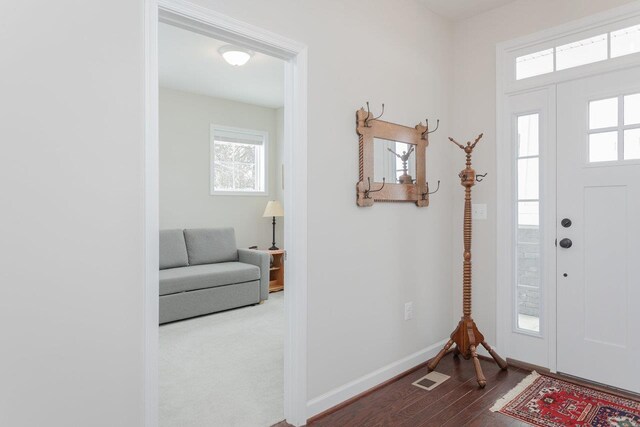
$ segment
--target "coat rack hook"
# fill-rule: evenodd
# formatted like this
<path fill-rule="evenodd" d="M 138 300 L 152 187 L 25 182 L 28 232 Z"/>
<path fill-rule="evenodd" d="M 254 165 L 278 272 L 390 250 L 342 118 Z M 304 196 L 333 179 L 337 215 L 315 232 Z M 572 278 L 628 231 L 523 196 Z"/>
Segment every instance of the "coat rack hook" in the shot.
<path fill-rule="evenodd" d="M 482 182 L 485 177 L 486 177 L 488 173 L 484 173 L 486 174 L 476 174 L 476 181 L 478 182 Z"/>
<path fill-rule="evenodd" d="M 433 133 L 437 131 L 439 127 L 439 119 L 437 119 L 436 123 L 436 127 L 432 131 L 428 131 L 428 135 L 429 134 Z"/>
<path fill-rule="evenodd" d="M 385 184 L 385 178 L 383 177 L 382 181 L 382 185 L 379 189 L 375 190 L 371 190 L 371 181 L 370 177 L 367 178 L 368 184 L 368 189 L 364 191 L 364 198 L 367 199 L 371 199 L 370 194 L 373 193 L 381 191 L 384 188 Z"/>
<path fill-rule="evenodd" d="M 374 121 L 379 119 L 383 116 L 385 107 L 385 103 L 382 103 L 382 110 L 381 114 L 375 117 L 371 117 L 369 102 L 366 102 L 367 108 L 367 117 L 364 119 L 364 123 L 365 127 L 371 127 L 369 123 L 370 121 Z"/>
<path fill-rule="evenodd" d="M 381 114 L 373 119 L 374 120 L 376 120 L 382 117 L 384 113 L 385 105 L 383 102 L 382 105 Z"/>
<path fill-rule="evenodd" d="M 428 130 L 428 119 L 426 119 L 427 125 L 427 134 L 429 134 L 433 133 L 437 131 L 439 127 L 439 119 L 437 119 L 436 124 L 436 128 L 431 131 Z"/>
<path fill-rule="evenodd" d="M 435 191 L 431 192 L 429 192 L 429 186 L 427 182 L 427 190 L 428 194 L 434 194 L 439 191 L 440 185 L 440 180 L 438 180 L 437 183 L 437 187 Z"/>
<path fill-rule="evenodd" d="M 432 130 L 429 130 L 429 121 L 428 119 L 424 119 L 426 120 L 426 129 L 422 134 L 423 139 L 426 135 L 433 133 L 437 131 L 439 127 L 439 119 L 437 119 L 436 126 L 436 128 Z"/>
<path fill-rule="evenodd" d="M 422 193 L 422 199 L 426 201 L 427 195 L 434 194 L 438 192 L 440 187 L 440 180 L 437 181 L 437 186 L 436 190 L 432 192 L 430 191 L 429 190 L 429 184 L 430 183 L 426 182 L 426 192 Z"/>

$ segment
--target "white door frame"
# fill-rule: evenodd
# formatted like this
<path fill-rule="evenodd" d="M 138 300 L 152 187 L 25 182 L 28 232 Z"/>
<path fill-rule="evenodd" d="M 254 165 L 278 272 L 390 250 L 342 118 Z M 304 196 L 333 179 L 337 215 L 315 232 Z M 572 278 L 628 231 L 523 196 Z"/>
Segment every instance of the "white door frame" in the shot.
<path fill-rule="evenodd" d="M 511 112 L 509 108 L 509 96 L 526 93 L 534 90 L 547 88 L 555 95 L 555 86 L 559 83 L 607 72 L 640 65 L 640 53 L 633 54 L 521 80 L 515 80 L 515 60 L 517 56 L 545 49 L 561 43 L 580 39 L 582 34 L 590 35 L 625 27 L 624 23 L 635 24 L 640 20 L 640 0 L 635 2 L 530 35 L 498 44 L 496 50 L 497 87 L 496 92 L 496 114 L 497 208 L 497 224 L 512 224 L 514 202 L 512 188 L 515 179 L 512 154 Z M 497 331 L 496 347 L 503 356 L 511 357 L 510 336 L 513 331 L 513 273 L 514 263 L 504 261 L 513 259 L 514 242 L 513 230 L 498 226 L 497 231 L 496 259 L 497 297 L 496 311 Z M 554 373 L 556 369 L 556 282 L 549 283 L 550 277 L 555 277 L 555 270 L 544 275 L 544 298 L 546 333 L 544 337 L 548 346 L 548 368 Z M 545 184 L 554 190 L 550 196 L 555 198 L 556 177 L 555 162 L 547 162 L 547 169 L 542 171 L 550 180 Z M 539 213 L 545 221 L 556 217 L 555 203 L 546 203 L 547 209 L 555 209 Z M 555 269 L 555 250 L 551 266 Z M 555 135 L 555 128 L 548 130 Z"/>
<path fill-rule="evenodd" d="M 286 191 L 284 206 L 287 216 L 285 223 L 285 247 L 287 251 L 287 266 L 284 277 L 288 284 L 285 296 L 284 377 L 284 414 L 287 421 L 295 426 L 306 424 L 307 418 L 307 49 L 305 45 L 214 11 L 183 0 L 145 0 L 145 176 L 145 278 L 144 299 L 145 427 L 158 426 L 158 271 L 159 189 L 158 144 L 158 88 L 157 33 L 159 20 L 277 57 L 286 61 L 285 72 L 284 161 L 286 173 L 283 178 Z"/>

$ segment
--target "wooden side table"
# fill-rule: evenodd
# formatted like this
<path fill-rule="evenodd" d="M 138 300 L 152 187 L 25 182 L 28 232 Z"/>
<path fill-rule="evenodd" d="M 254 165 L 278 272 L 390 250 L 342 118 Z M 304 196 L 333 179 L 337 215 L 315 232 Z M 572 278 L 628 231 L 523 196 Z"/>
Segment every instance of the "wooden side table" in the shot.
<path fill-rule="evenodd" d="M 284 289 L 284 255 L 285 251 L 282 249 L 277 250 L 260 250 L 263 252 L 269 253 L 273 258 L 273 262 L 270 267 L 269 278 L 269 293 L 281 291 Z"/>

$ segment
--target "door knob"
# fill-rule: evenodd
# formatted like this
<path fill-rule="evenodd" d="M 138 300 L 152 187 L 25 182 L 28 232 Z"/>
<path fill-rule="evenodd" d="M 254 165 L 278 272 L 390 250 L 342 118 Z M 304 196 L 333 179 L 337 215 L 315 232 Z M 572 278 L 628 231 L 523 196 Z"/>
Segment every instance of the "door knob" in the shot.
<path fill-rule="evenodd" d="M 571 219 L 567 218 L 565 218 L 561 220 L 561 225 L 566 228 L 567 228 L 571 227 L 572 223 Z"/>
<path fill-rule="evenodd" d="M 572 246 L 572 242 L 571 239 L 567 238 L 562 238 L 564 239 L 560 240 L 559 245 L 563 248 L 569 248 Z"/>

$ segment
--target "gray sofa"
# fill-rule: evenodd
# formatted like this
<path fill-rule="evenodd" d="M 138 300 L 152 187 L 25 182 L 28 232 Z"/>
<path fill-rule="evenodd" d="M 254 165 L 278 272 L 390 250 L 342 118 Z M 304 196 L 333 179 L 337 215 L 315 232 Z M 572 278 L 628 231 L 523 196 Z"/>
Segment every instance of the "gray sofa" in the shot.
<path fill-rule="evenodd" d="M 165 230 L 160 231 L 159 314 L 160 324 L 258 303 L 268 299 L 268 290 L 270 259 L 269 254 L 247 249 L 237 249 L 233 227 L 205 229 Z"/>

